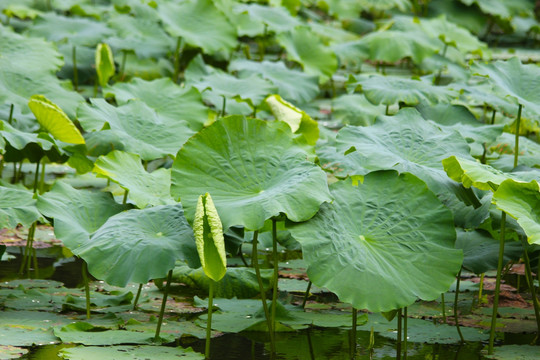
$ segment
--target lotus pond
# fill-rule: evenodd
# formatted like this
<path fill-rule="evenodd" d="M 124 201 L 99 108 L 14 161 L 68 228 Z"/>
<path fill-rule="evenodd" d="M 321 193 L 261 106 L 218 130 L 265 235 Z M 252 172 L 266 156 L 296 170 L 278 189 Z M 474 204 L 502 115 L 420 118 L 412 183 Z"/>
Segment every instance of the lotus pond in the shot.
<path fill-rule="evenodd" d="M 61 359 L 540 359 L 540 305 L 539 301 L 540 245 L 540 64 L 538 8 L 533 0 L 273 0 L 263 1 L 219 0 L 2 0 L 0 11 L 0 358 Z"/>

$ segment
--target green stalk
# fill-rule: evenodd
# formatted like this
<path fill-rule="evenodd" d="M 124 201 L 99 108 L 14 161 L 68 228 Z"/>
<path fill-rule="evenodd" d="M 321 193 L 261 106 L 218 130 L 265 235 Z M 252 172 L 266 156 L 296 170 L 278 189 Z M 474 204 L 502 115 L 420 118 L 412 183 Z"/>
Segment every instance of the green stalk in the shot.
<path fill-rule="evenodd" d="M 19 269 L 19 274 L 23 274 L 25 269 L 27 268 L 28 258 L 30 255 L 30 250 L 32 247 L 35 230 L 37 224 L 35 221 L 31 226 L 28 232 L 26 244 L 24 253 L 20 268 Z"/>
<path fill-rule="evenodd" d="M 458 314 L 458 310 L 457 309 L 459 293 L 460 280 L 462 269 L 461 267 L 457 275 L 456 289 L 455 292 L 454 304 L 453 309 L 455 322 L 457 331 L 461 342 L 464 343 L 464 338 L 460 329 Z"/>
<path fill-rule="evenodd" d="M 441 68 L 436 76 L 434 80 L 435 84 L 435 85 L 439 85 L 442 74 L 442 68 Z M 446 42 L 443 49 L 442 55 L 443 59 L 445 56 L 447 51 L 448 45 Z"/>
<path fill-rule="evenodd" d="M 273 248 L 272 252 L 273 260 L 273 288 L 271 308 L 272 332 L 273 330 L 275 339 L 275 335 L 276 321 L 275 323 L 277 301 L 278 289 L 278 278 L 279 276 L 278 271 L 278 267 L 279 263 L 277 249 L 278 244 L 277 243 L 277 223 L 275 218 L 272 219 L 272 232 Z"/>
<path fill-rule="evenodd" d="M 488 354 L 491 355 L 493 354 L 493 349 L 494 343 L 496 322 L 497 314 L 499 299 L 500 286 L 501 278 L 501 274 L 503 266 L 504 256 L 505 229 L 506 223 L 506 214 L 503 210 L 501 220 L 500 238 L 499 253 L 497 271 L 496 283 L 495 290 L 491 323 L 490 335 L 488 349 Z"/>
<path fill-rule="evenodd" d="M 222 108 L 220 115 L 220 117 L 223 117 L 225 115 L 226 105 L 226 98 L 225 96 L 221 96 L 223 97 Z"/>
<path fill-rule="evenodd" d="M 36 194 L 38 190 L 38 184 L 39 172 L 40 162 L 39 160 L 36 164 L 35 174 L 34 179 L 34 185 L 33 190 L 34 194 Z"/>
<path fill-rule="evenodd" d="M 78 72 L 76 56 L 76 46 L 72 46 L 72 52 L 73 72 L 73 80 L 74 90 L 77 91 L 78 91 Z"/>
<path fill-rule="evenodd" d="M 308 345 L 310 354 L 310 358 L 311 360 L 315 360 L 315 356 L 313 348 L 313 346 L 310 333 L 310 329 L 308 328 L 306 335 L 307 334 Z"/>
<path fill-rule="evenodd" d="M 515 144 L 514 165 L 514 169 L 518 164 L 519 148 L 519 137 L 520 123 L 522 110 L 522 106 L 523 105 L 519 104 L 517 120 L 516 121 L 516 125 Z"/>
<path fill-rule="evenodd" d="M 538 344 L 540 340 L 540 305 L 534 288 L 534 284 L 533 280 L 531 267 L 527 249 L 526 246 L 528 245 L 526 240 L 522 239 L 524 246 L 524 259 L 526 271 L 525 275 L 526 275 L 527 282 L 532 298 L 537 326 L 537 334 L 535 340 L 536 343 Z"/>
<path fill-rule="evenodd" d="M 12 125 L 13 115 L 14 108 L 14 104 L 11 104 L 10 106 L 10 110 L 8 120 L 8 122 L 11 126 Z"/>
<path fill-rule="evenodd" d="M 123 200 L 122 204 L 125 205 L 127 203 L 127 199 L 129 191 L 129 189 L 126 189 L 124 193 Z"/>
<path fill-rule="evenodd" d="M 33 260 L 34 274 L 34 278 L 38 279 L 39 277 L 39 268 L 37 258 L 37 251 L 36 249 L 32 247 Z"/>
<path fill-rule="evenodd" d="M 83 260 L 82 271 L 83 280 L 84 284 L 86 301 L 86 318 L 90 320 L 90 294 L 89 283 L 87 265 L 86 261 Z"/>
<path fill-rule="evenodd" d="M 137 306 L 142 290 L 143 284 L 139 284 L 138 290 L 134 301 L 133 308 L 131 309 L 136 310 Z"/>
<path fill-rule="evenodd" d="M 258 238 L 258 230 L 254 232 L 253 239 L 252 264 L 255 269 L 256 274 L 259 286 L 260 294 L 262 302 L 263 308 L 267 322 L 267 324 L 269 331 L 271 346 L 271 350 L 272 354 L 275 354 L 275 343 L 274 334 L 272 330 L 272 323 L 269 312 L 267 303 L 266 302 L 266 298 L 259 267 L 257 246 Z"/>
<path fill-rule="evenodd" d="M 167 299 L 170 288 L 170 284 L 172 280 L 172 278 L 173 270 L 171 269 L 168 274 L 166 287 L 165 287 L 161 306 L 155 335 L 154 340 L 154 342 L 158 342 L 160 338 L 159 336 L 163 320 L 164 313 Z"/>
<path fill-rule="evenodd" d="M 389 114 L 389 106 L 387 103 L 385 111 L 385 115 L 388 116 Z"/>
<path fill-rule="evenodd" d="M 214 284 L 214 280 L 210 279 L 209 291 L 208 306 L 208 310 L 207 325 L 206 332 L 205 355 L 205 359 L 210 359 L 210 352 L 211 330 L 212 315 L 213 305 L 213 300 Z"/>
<path fill-rule="evenodd" d="M 120 72 L 120 81 L 123 81 L 125 77 L 125 69 L 127 58 L 127 51 L 123 50 L 122 53 L 122 58 Z"/>
<path fill-rule="evenodd" d="M 174 55 L 174 71 L 173 80 L 176 84 L 178 82 L 180 71 L 180 61 L 184 46 L 184 42 L 183 38 L 179 37 L 177 40 L 177 42 Z"/>
<path fill-rule="evenodd" d="M 354 359 L 356 354 L 357 331 L 357 315 L 358 311 L 357 309 L 353 307 L 352 310 L 352 319 L 351 340 L 351 359 Z"/>
<path fill-rule="evenodd" d="M 396 356 L 396 360 L 400 360 L 401 358 L 402 344 L 402 311 L 401 307 L 398 311 L 397 317 L 397 335 Z"/>
<path fill-rule="evenodd" d="M 441 293 L 441 301 L 443 322 L 444 323 L 446 324 L 447 322 L 446 315 L 445 302 L 445 298 L 444 293 Z"/>
<path fill-rule="evenodd" d="M 480 279 L 479 287 L 478 300 L 478 301 L 479 306 L 482 302 L 483 292 L 484 281 L 485 273 L 482 273 Z"/>
<path fill-rule="evenodd" d="M 44 191 L 45 175 L 45 171 L 46 165 L 45 160 L 42 164 L 41 174 L 40 176 L 39 189 L 38 187 L 39 194 L 42 194 Z"/>
<path fill-rule="evenodd" d="M 307 288 L 305 292 L 302 304 L 302 308 L 305 308 L 306 303 L 309 296 L 310 288 L 311 290 L 312 282 L 310 281 L 309 280 Z"/>
<path fill-rule="evenodd" d="M 408 318 L 408 308 L 404 306 L 403 313 L 403 356 L 404 360 L 408 359 L 407 358 L 408 340 L 408 332 L 407 328 Z"/>
<path fill-rule="evenodd" d="M 498 111 L 494 110 L 493 111 L 491 121 L 491 125 L 495 124 L 496 112 Z"/>

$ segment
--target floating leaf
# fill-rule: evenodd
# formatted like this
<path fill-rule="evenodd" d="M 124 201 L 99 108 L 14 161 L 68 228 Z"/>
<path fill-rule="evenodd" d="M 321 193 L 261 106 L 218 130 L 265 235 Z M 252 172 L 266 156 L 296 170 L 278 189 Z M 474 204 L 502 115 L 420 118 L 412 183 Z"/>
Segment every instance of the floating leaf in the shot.
<path fill-rule="evenodd" d="M 178 204 L 158 206 L 141 210 L 130 210 L 111 217 L 92 235 L 90 240 L 72 251 L 88 263 L 89 272 L 94 276 L 116 286 L 125 286 L 128 282 L 145 283 L 152 279 L 165 277 L 168 271 L 172 269 L 176 260 L 183 260 L 194 266 L 199 266 L 192 229 L 184 218 L 182 207 Z"/>
<path fill-rule="evenodd" d="M 222 279 L 226 272 L 227 268 L 227 264 L 224 239 L 222 226 L 220 218 L 209 193 L 199 196 L 197 204 L 193 227 L 194 228 L 195 238 L 197 249 L 204 273 L 214 281 L 218 282 Z"/>
<path fill-rule="evenodd" d="M 60 350 L 62 358 L 72 360 L 106 359 L 127 360 L 145 360 L 157 357 L 161 360 L 176 360 L 180 358 L 186 360 L 197 360 L 204 359 L 203 355 L 192 351 L 190 348 L 185 349 L 180 347 L 146 346 L 109 346 L 105 347 L 89 346 L 74 347 L 64 348 Z"/>
<path fill-rule="evenodd" d="M 282 213 L 294 221 L 304 221 L 314 215 L 322 202 L 330 200 L 324 172 L 316 165 L 306 160 L 308 154 L 292 137 L 288 129 L 277 128 L 264 121 L 236 116 L 232 116 L 217 121 L 190 139 L 178 153 L 173 165 L 171 193 L 175 197 L 179 197 L 186 210 L 188 219 L 193 219 L 196 204 L 199 194 L 206 192 L 211 193 L 225 230 L 234 225 L 242 225 L 249 229 L 261 229 L 265 220 Z M 193 159 L 200 159 L 194 167 Z"/>
<path fill-rule="evenodd" d="M 350 179 L 331 185 L 331 192 L 335 200 L 332 204 L 322 204 L 320 212 L 308 222 L 296 224 L 290 228 L 291 234 L 302 246 L 304 258 L 309 267 L 307 271 L 310 279 L 317 286 L 324 287 L 337 294 L 341 301 L 350 303 L 356 308 L 379 312 L 402 308 L 415 302 L 418 297 L 424 300 L 433 300 L 450 287 L 462 262 L 461 252 L 453 248 L 455 233 L 452 213 L 428 190 L 423 182 L 411 174 L 398 175 L 392 171 L 378 171 L 366 175 L 362 183 L 354 186 Z M 375 287 L 379 296 L 371 296 Z"/>
<path fill-rule="evenodd" d="M 74 144 L 83 144 L 86 142 L 77 128 L 61 108 L 42 95 L 34 95 L 29 100 L 28 105 L 31 110 L 40 124 L 44 128 L 56 138 L 61 141 Z"/>
<path fill-rule="evenodd" d="M 526 345 L 505 345 L 494 347 L 493 351 L 493 355 L 483 355 L 486 359 L 505 360 L 536 360 L 538 357 L 538 346 Z"/>
<path fill-rule="evenodd" d="M 112 51 L 107 43 L 99 43 L 96 49 L 95 60 L 96 71 L 99 83 L 101 87 L 106 86 L 109 80 L 115 73 L 115 66 Z"/>

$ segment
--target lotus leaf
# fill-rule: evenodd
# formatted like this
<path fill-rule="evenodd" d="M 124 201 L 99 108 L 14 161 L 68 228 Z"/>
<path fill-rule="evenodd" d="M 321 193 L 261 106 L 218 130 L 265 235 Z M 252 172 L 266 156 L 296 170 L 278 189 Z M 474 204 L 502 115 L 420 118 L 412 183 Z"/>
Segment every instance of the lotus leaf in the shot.
<path fill-rule="evenodd" d="M 111 216 L 129 208 L 129 207 L 116 203 L 110 194 L 85 190 L 77 190 L 63 182 L 57 181 L 50 191 L 38 197 L 37 206 L 40 212 L 47 217 L 54 219 L 54 229 L 56 237 L 61 240 L 66 247 L 73 250 L 88 242 L 91 234 L 103 225 L 107 219 Z"/>
<path fill-rule="evenodd" d="M 238 72 L 240 77 L 243 78 L 255 74 L 260 74 L 263 78 L 268 80 L 276 86 L 278 94 L 284 98 L 297 103 L 305 103 L 313 99 L 319 93 L 318 82 L 318 78 L 293 69 L 288 69 L 283 62 L 272 62 L 268 61 L 258 62 L 240 59 L 232 61 L 229 65 L 229 70 Z"/>
<path fill-rule="evenodd" d="M 528 183 L 516 181 L 511 178 L 501 183 L 499 187 L 493 196 L 493 201 L 498 208 L 517 220 L 518 224 L 522 227 L 526 234 L 529 244 L 540 244 L 540 185 L 538 181 L 534 180 Z"/>
<path fill-rule="evenodd" d="M 165 277 L 168 271 L 174 267 L 175 260 L 182 260 L 193 266 L 200 266 L 197 253 L 192 229 L 184 218 L 182 206 L 178 205 L 163 205 L 141 210 L 131 210 L 112 216 L 96 231 L 92 235 L 90 240 L 72 251 L 87 262 L 89 272 L 97 278 L 102 279 L 112 285 L 125 286 L 128 282 L 145 283 L 152 279 Z"/>
<path fill-rule="evenodd" d="M 93 171 L 101 176 L 107 177 L 120 184 L 121 187 L 129 191 L 128 197 L 140 208 L 144 208 L 150 205 L 164 205 L 174 203 L 170 195 L 170 169 L 165 169 L 161 168 L 149 173 L 144 169 L 141 163 L 141 159 L 138 155 L 116 150 L 104 156 L 99 157 L 95 162 Z"/>
<path fill-rule="evenodd" d="M 408 105 L 416 105 L 422 102 L 430 103 L 447 102 L 452 98 L 458 96 L 454 92 L 445 87 L 438 87 L 420 80 L 375 75 L 368 78 L 358 80 L 358 82 L 354 82 L 352 86 L 356 87 L 360 86 L 367 99 L 372 103 L 376 105 L 382 104 L 386 105 L 390 105 L 402 102 Z"/>
<path fill-rule="evenodd" d="M 491 167 L 492 166 L 482 164 L 476 160 L 464 159 L 454 156 L 452 156 L 442 161 L 445 170 L 450 178 L 458 182 L 462 182 L 465 187 L 469 187 L 473 186 L 482 190 L 490 190 L 495 191 L 501 183 L 509 177 L 509 175 Z"/>
<path fill-rule="evenodd" d="M 277 34 L 283 32 L 292 30 L 297 26 L 301 24 L 299 20 L 291 15 L 285 8 L 281 7 L 264 6 L 255 3 L 251 4 L 237 4 L 234 7 L 234 12 L 239 13 L 247 13 L 252 21 L 259 24 L 263 24 L 271 31 Z M 264 34 L 264 26 L 263 31 L 258 34 Z"/>
<path fill-rule="evenodd" d="M 188 219 L 193 219 L 197 199 L 200 194 L 207 192 L 211 193 L 225 230 L 234 225 L 241 225 L 253 230 L 262 228 L 265 220 L 283 213 L 292 221 L 305 221 L 316 213 L 321 203 L 331 199 L 327 189 L 326 176 L 320 168 L 306 160 L 307 153 L 292 137 L 290 132 L 285 128 L 276 128 L 261 120 L 244 118 L 239 116 L 232 116 L 217 121 L 191 138 L 178 153 L 173 165 L 171 193 L 175 198 L 179 197 L 186 210 Z"/>
<path fill-rule="evenodd" d="M 332 107 L 333 111 L 333 117 L 339 120 L 341 124 L 346 125 L 367 126 L 372 125 L 375 121 L 376 117 L 385 112 L 385 109 L 383 105 L 374 105 L 366 99 L 363 94 L 345 94 L 333 99 Z"/>
<path fill-rule="evenodd" d="M 332 204 L 323 204 L 318 214 L 308 222 L 296 224 L 290 228 L 291 234 L 302 246 L 304 258 L 309 267 L 307 271 L 310 279 L 317 286 L 324 287 L 337 294 L 341 301 L 350 303 L 356 308 L 379 312 L 402 308 L 415 302 L 418 297 L 425 300 L 433 300 L 450 287 L 462 261 L 461 251 L 453 249 L 455 234 L 452 214 L 426 187 L 422 181 L 410 174 L 398 174 L 393 171 L 379 171 L 366 175 L 362 183 L 355 186 L 350 179 L 331 184 L 331 192 L 335 199 Z M 372 296 L 375 287 L 379 296 Z"/>
<path fill-rule="evenodd" d="M 296 27 L 293 31 L 282 33 L 277 36 L 277 41 L 284 47 L 287 52 L 287 58 L 292 61 L 299 62 L 307 74 L 319 76 L 319 83 L 324 83 L 335 73 L 338 65 L 336 55 L 328 48 L 324 46 L 319 37 L 312 33 L 310 29 L 302 26 L 303 27 Z"/>
<path fill-rule="evenodd" d="M 485 359 L 504 360 L 534 360 L 538 358 L 538 347 L 529 345 L 504 345 L 500 346 L 494 347 L 494 351 L 493 355 L 485 355 Z"/>
<path fill-rule="evenodd" d="M 112 50 L 107 43 L 101 43 L 97 45 L 95 57 L 95 63 L 97 75 L 99 83 L 102 87 L 106 86 L 109 80 L 115 73 L 115 67 Z"/>
<path fill-rule="evenodd" d="M 463 3 L 467 5 L 477 4 L 482 11 L 488 14 L 494 15 L 500 17 L 504 19 L 508 19 L 514 16 L 518 15 L 532 11 L 533 5 L 530 1 L 524 0 L 494 0 L 496 1 L 488 0 L 459 0 Z"/>
<path fill-rule="evenodd" d="M 64 348 L 60 350 L 62 358 L 72 360 L 106 359 L 129 360 L 145 360 L 157 357 L 162 360 L 175 360 L 179 359 L 188 360 L 197 360 L 204 359 L 203 355 L 192 351 L 190 348 L 186 349 L 179 347 L 163 347 L 144 345 L 142 346 L 114 346 L 100 347 L 94 346 L 74 347 Z"/>
<path fill-rule="evenodd" d="M 158 10 L 166 29 L 172 36 L 183 38 L 187 44 L 202 48 L 205 53 L 212 54 L 222 51 L 228 53 L 236 47 L 237 42 L 235 29 L 224 14 L 220 11 L 212 1 L 208 0 L 200 0 L 195 1 L 186 1 L 179 3 L 168 2 L 160 3 Z"/>
<path fill-rule="evenodd" d="M 41 218 L 41 216 L 36 207 L 36 201 L 33 197 L 33 192 L 23 189 L 9 188 L 1 185 L 0 190 L 0 228 L 8 228 L 12 229 L 16 228 L 18 224 L 28 227 L 37 220 Z"/>
<path fill-rule="evenodd" d="M 41 95 L 33 95 L 30 99 L 28 105 L 36 118 L 43 128 L 47 130 L 51 134 L 58 140 L 74 144 L 84 144 L 85 141 L 80 132 L 62 109 L 45 97 Z"/>

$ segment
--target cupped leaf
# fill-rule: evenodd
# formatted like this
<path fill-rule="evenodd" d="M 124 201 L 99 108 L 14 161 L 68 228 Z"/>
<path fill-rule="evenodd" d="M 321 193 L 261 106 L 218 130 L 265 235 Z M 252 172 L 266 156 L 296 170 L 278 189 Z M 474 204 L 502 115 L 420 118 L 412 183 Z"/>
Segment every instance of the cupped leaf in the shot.
<path fill-rule="evenodd" d="M 317 76 L 309 75 L 303 72 L 296 70 L 287 68 L 285 64 L 281 61 L 277 62 L 273 62 L 267 61 L 259 62 L 242 59 L 233 60 L 229 65 L 229 70 L 238 72 L 241 78 L 256 74 L 260 74 L 263 78 L 268 80 L 276 86 L 278 94 L 284 98 L 299 103 L 306 103 L 316 97 L 319 92 L 318 81 Z"/>
<path fill-rule="evenodd" d="M 493 201 L 497 207 L 516 219 L 518 223 L 523 229 L 527 235 L 528 242 L 531 244 L 540 244 L 540 185 L 538 181 L 534 180 L 528 183 L 516 181 L 511 178 L 501 183 L 499 187 L 493 196 Z"/>
<path fill-rule="evenodd" d="M 211 195 L 207 193 L 199 197 L 197 204 L 194 222 L 193 226 L 195 235 L 196 244 L 203 271 L 208 277 L 217 282 L 221 280 L 225 274 L 227 269 L 227 265 L 225 249 L 225 244 L 221 220 L 212 200 Z"/>
<path fill-rule="evenodd" d="M 383 104 L 390 105 L 402 102 L 408 105 L 416 105 L 422 102 L 428 103 L 449 102 L 450 98 L 457 97 L 457 94 L 445 87 L 434 86 L 421 80 L 393 77 L 395 76 L 382 76 L 376 75 L 365 79 L 361 79 L 357 82 L 353 83 L 352 86 L 356 87 L 360 86 L 367 99 L 375 105 Z"/>
<path fill-rule="evenodd" d="M 185 1 L 180 3 L 166 2 L 159 3 L 158 11 L 167 31 L 173 36 L 183 38 L 187 44 L 202 48 L 205 53 L 212 54 L 221 51 L 228 53 L 236 47 L 237 42 L 235 29 L 224 14 L 220 11 L 212 1 L 208 0 L 199 0 L 195 1 Z"/>
<path fill-rule="evenodd" d="M 442 160 L 442 163 L 446 172 L 450 178 L 458 182 L 462 182 L 465 187 L 469 187 L 473 186 L 479 189 L 495 191 L 504 180 L 508 179 L 508 175 L 488 165 L 482 164 L 475 160 L 459 158 L 460 157 L 452 156 Z"/>
<path fill-rule="evenodd" d="M 56 138 L 61 141 L 74 144 L 84 144 L 85 141 L 77 127 L 73 123 L 61 108 L 42 95 L 34 95 L 29 100 L 28 105 L 31 110 L 42 127 L 50 133 Z"/>
<path fill-rule="evenodd" d="M 305 260 L 309 266 L 307 271 L 310 279 L 317 286 L 324 287 L 337 294 L 341 301 L 350 303 L 356 308 L 367 309 L 374 312 L 388 311 L 410 305 L 418 298 L 431 301 L 447 290 L 453 282 L 462 262 L 462 252 L 453 248 L 455 233 L 452 214 L 420 180 L 411 174 L 398 174 L 393 171 L 380 171 L 365 175 L 363 182 L 355 186 L 350 179 L 331 184 L 331 192 L 335 199 L 332 204 L 323 204 L 318 214 L 307 222 L 296 224 L 290 228 L 292 236 L 301 243 Z M 377 289 L 377 296 L 373 296 L 373 289 Z"/>
<path fill-rule="evenodd" d="M 267 97 L 265 101 L 270 108 L 277 120 L 286 122 L 294 133 L 299 133 L 306 139 L 309 144 L 315 145 L 319 137 L 319 132 L 318 123 L 307 114 L 293 105 L 283 99 L 278 95 L 272 95 Z"/>
<path fill-rule="evenodd" d="M 182 206 L 180 204 L 158 206 L 141 210 L 131 210 L 116 215 L 110 218 L 92 235 L 90 240 L 72 251 L 88 263 L 89 272 L 98 279 L 104 280 L 111 285 L 124 286 L 129 282 L 145 283 L 152 279 L 165 277 L 168 271 L 173 268 L 176 260 L 186 261 L 193 266 L 200 266 L 195 245 L 195 241 L 192 230 L 184 216 Z"/>
<path fill-rule="evenodd" d="M 65 246 L 71 250 L 76 249 L 89 241 L 90 235 L 102 226 L 108 218 L 120 212 L 129 208 L 129 206 L 121 205 L 115 202 L 112 196 L 108 193 L 98 192 L 86 190 L 78 190 L 61 181 L 57 181 L 50 191 L 38 197 L 37 206 L 40 212 L 47 217 L 54 219 L 54 229 L 56 237 L 62 241 Z"/>
<path fill-rule="evenodd" d="M 107 84 L 109 80 L 115 73 L 115 66 L 112 51 L 108 44 L 104 43 L 99 43 L 96 49 L 95 58 L 95 63 L 98 80 L 101 87 L 103 87 Z"/>
<path fill-rule="evenodd" d="M 140 208 L 144 208 L 149 205 L 164 205 L 174 203 L 170 195 L 170 169 L 158 169 L 150 173 L 145 170 L 138 155 L 116 150 L 104 156 L 99 157 L 95 162 L 93 171 L 99 175 L 106 177 L 120 184 L 121 187 L 129 191 L 128 197 Z"/>
<path fill-rule="evenodd" d="M 11 188 L 0 186 L 0 228 L 16 228 L 18 224 L 28 227 L 42 216 L 36 208 L 36 202 L 31 191 L 21 189 Z"/>
<path fill-rule="evenodd" d="M 217 121 L 190 139 L 178 153 L 173 165 L 171 193 L 175 198 L 179 197 L 185 207 L 188 219 L 192 219 L 199 194 L 207 192 L 211 193 L 225 230 L 234 225 L 241 225 L 254 230 L 262 228 L 265 220 L 283 213 L 293 221 L 305 221 L 316 213 L 321 203 L 331 199 L 327 189 L 326 176 L 320 168 L 305 159 L 308 154 L 292 137 L 285 124 L 282 129 L 278 128 L 258 119 L 248 119 L 238 116 L 232 116 Z"/>
<path fill-rule="evenodd" d="M 281 33 L 277 36 L 277 40 L 286 50 L 288 59 L 300 63 L 307 74 L 319 76 L 319 82 L 324 83 L 332 76 L 337 69 L 338 64 L 336 56 L 333 51 L 326 47 L 316 35 L 311 32 L 309 28 L 305 27 L 296 27 L 293 31 Z"/>

